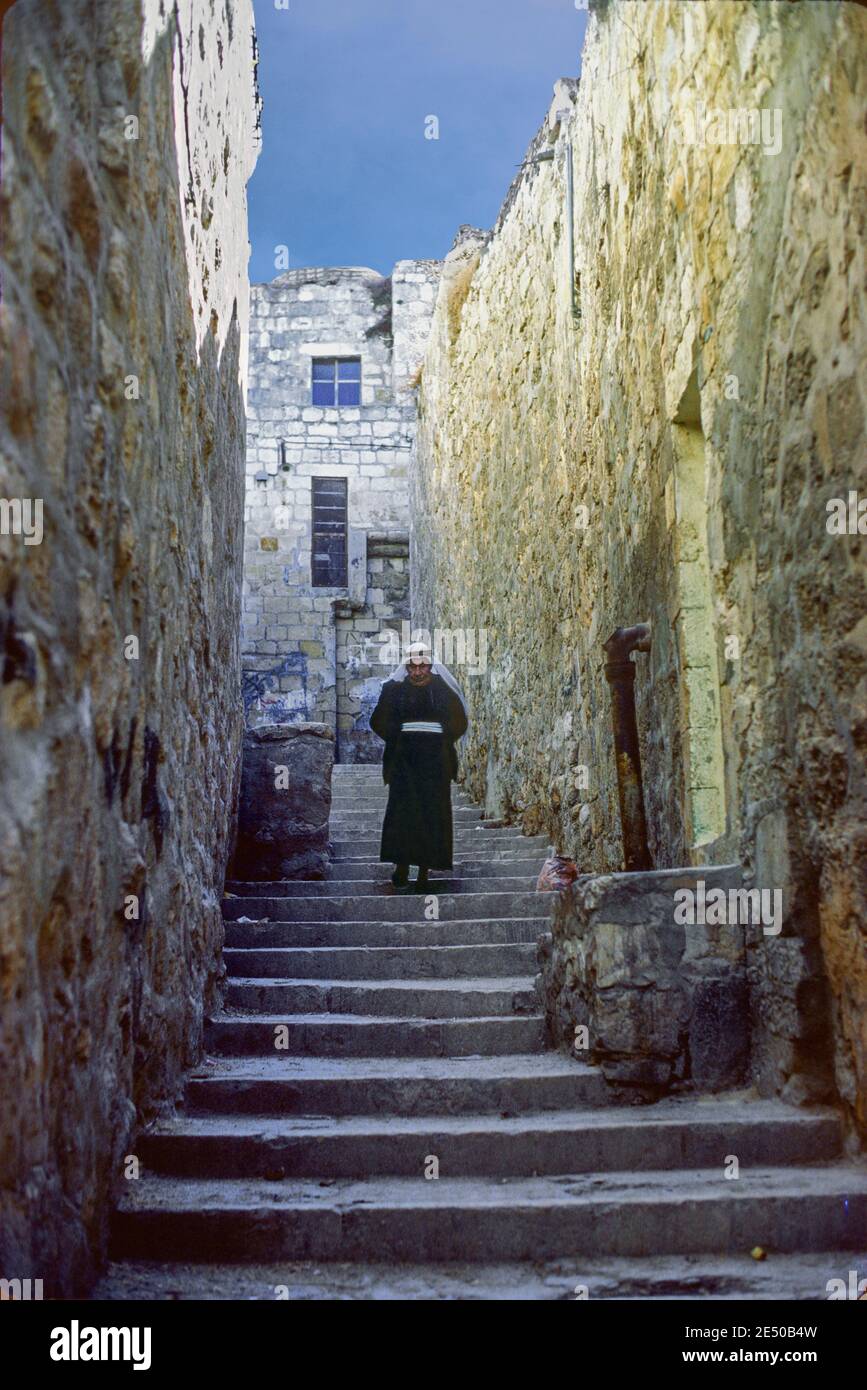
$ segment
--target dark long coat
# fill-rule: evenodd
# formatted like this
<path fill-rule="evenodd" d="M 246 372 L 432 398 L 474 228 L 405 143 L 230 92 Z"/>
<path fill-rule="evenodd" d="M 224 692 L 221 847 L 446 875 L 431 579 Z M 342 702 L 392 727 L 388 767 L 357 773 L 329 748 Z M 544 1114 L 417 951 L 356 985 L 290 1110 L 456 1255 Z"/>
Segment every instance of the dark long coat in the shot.
<path fill-rule="evenodd" d="M 370 718 L 370 728 L 384 740 L 383 779 L 390 789 L 382 831 L 380 860 L 444 869 L 453 867 L 453 832 L 450 782 L 457 777 L 458 765 L 455 741 L 467 730 L 467 719 L 460 699 L 443 678 L 434 673 L 425 687 L 414 686 L 409 678 L 384 681 L 376 708 Z M 443 733 L 401 731 L 402 721 L 431 720 L 442 722 Z"/>

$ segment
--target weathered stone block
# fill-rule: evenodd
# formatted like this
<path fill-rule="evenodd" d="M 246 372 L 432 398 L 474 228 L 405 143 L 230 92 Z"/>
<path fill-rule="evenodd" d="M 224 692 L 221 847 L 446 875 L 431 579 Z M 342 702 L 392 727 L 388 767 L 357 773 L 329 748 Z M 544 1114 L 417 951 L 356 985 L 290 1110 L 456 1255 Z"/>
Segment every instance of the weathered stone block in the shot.
<path fill-rule="evenodd" d="M 611 1053 L 627 1056 L 669 1059 L 676 1057 L 681 1048 L 682 1019 L 685 1008 L 685 992 L 676 986 L 669 989 L 620 988 L 600 990 L 591 1002 L 591 1043 L 594 1054 Z"/>
<path fill-rule="evenodd" d="M 598 922 L 594 924 L 592 944 L 588 953 L 588 967 L 593 974 L 595 988 L 602 991 L 616 985 L 638 988 L 651 984 L 668 983 L 683 951 L 683 927 L 666 929 L 665 925 L 634 925 L 626 927 L 616 923 Z"/>
<path fill-rule="evenodd" d="M 749 1057 L 750 1019 L 747 983 L 744 975 L 729 975 L 722 978 L 695 981 L 692 987 L 688 1045 L 689 1051 L 689 1077 L 698 1090 L 713 1091 L 737 1086 L 745 1081 Z"/>
<path fill-rule="evenodd" d="M 737 889 L 741 881 L 740 867 L 728 865 L 580 878 L 555 897 L 551 931 L 540 945 L 539 960 L 548 1034 L 554 1042 L 570 1048 L 576 1025 L 586 1021 L 590 1031 L 591 1059 L 605 1063 L 606 1076 L 616 1077 L 608 1062 L 615 1059 L 617 1086 L 635 1085 L 647 1089 L 682 1082 L 700 1089 L 718 1089 L 722 1078 L 743 1077 L 749 1018 L 743 928 L 675 921 L 675 894 L 687 889 L 701 918 L 701 891 Z M 739 1001 L 744 1014 L 735 1027 L 732 1001 Z"/>
<path fill-rule="evenodd" d="M 626 1087 L 658 1093 L 667 1089 L 674 1075 L 673 1064 L 669 1061 L 650 1058 L 614 1059 L 604 1058 L 601 1063 L 601 1067 L 607 1081 L 618 1087 Z"/>
<path fill-rule="evenodd" d="M 334 757 L 334 731 L 323 723 L 301 722 L 294 724 L 262 724 L 245 733 L 237 842 L 232 873 L 237 878 L 251 880 L 272 880 L 303 877 L 324 877 L 328 863 L 328 828 L 331 800 L 331 773 Z"/>

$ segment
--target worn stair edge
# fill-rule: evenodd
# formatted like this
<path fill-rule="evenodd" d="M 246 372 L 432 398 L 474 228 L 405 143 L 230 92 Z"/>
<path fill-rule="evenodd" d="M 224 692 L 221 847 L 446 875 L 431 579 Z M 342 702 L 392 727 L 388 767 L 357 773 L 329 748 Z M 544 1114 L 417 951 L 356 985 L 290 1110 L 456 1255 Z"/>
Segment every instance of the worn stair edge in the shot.
<path fill-rule="evenodd" d="M 214 1182 L 145 1177 L 130 1186 L 112 1224 L 111 1258 L 159 1254 L 161 1258 L 260 1259 L 280 1258 L 365 1259 L 372 1254 L 391 1259 L 542 1259 L 565 1254 L 623 1256 L 742 1252 L 759 1245 L 771 1252 L 862 1249 L 867 1222 L 867 1174 L 846 1164 L 784 1169 L 756 1169 L 728 1183 L 719 1171 L 625 1174 L 491 1181 L 475 1179 L 332 1181 L 317 1183 L 218 1180 Z"/>
<path fill-rule="evenodd" d="M 237 977 L 284 980 L 333 978 L 348 981 L 364 979 L 404 981 L 411 978 L 430 979 L 469 978 L 482 975 L 496 976 L 531 975 L 536 972 L 536 949 L 535 940 L 463 946 L 410 944 L 357 946 L 331 945 L 227 948 L 225 953 L 229 981 Z"/>
<path fill-rule="evenodd" d="M 261 1010 L 266 1013 L 357 1015 L 436 1019 L 518 1015 L 539 1011 L 539 1003 L 531 972 L 521 976 L 507 975 L 487 979 L 474 975 L 456 979 L 419 979 L 411 976 L 403 980 L 358 978 L 350 981 L 334 978 L 280 980 L 234 976 L 229 979 L 226 1000 L 228 1007 L 252 1012 Z"/>
<path fill-rule="evenodd" d="M 188 1113 L 282 1115 L 293 1114 L 352 1115 L 380 1111 L 390 1115 L 478 1114 L 604 1105 L 611 1098 L 600 1070 L 552 1051 L 485 1057 L 461 1058 L 424 1058 L 208 1057 L 186 1083 L 185 1103 Z"/>
<path fill-rule="evenodd" d="M 205 1021 L 206 1045 L 210 1051 L 268 1055 L 279 1049 L 290 1055 L 317 1053 L 322 1056 L 351 1055 L 400 1056 L 455 1056 L 523 1052 L 542 1046 L 543 1020 L 541 1015 L 500 1018 L 477 1018 L 433 1020 L 339 1015 L 281 1016 L 225 1014 Z"/>
<path fill-rule="evenodd" d="M 843 1259 L 839 1250 L 781 1255 L 757 1263 L 745 1252 L 733 1256 L 689 1255 L 608 1260 L 598 1257 L 527 1262 L 469 1264 L 461 1262 L 392 1265 L 379 1262 L 321 1264 L 296 1261 L 253 1265 L 188 1263 L 177 1265 L 156 1261 L 112 1262 L 90 1296 L 92 1300 L 160 1301 L 165 1299 L 294 1301 L 349 1300 L 452 1301 L 591 1301 L 729 1300 L 810 1302 L 828 1300 L 830 1279 L 847 1279 L 851 1267 L 859 1278 L 867 1277 L 867 1240 L 857 1255 Z"/>
<path fill-rule="evenodd" d="M 230 922 L 242 917 L 257 919 L 268 918 L 272 921 L 423 921 L 431 910 L 426 903 L 429 897 L 437 898 L 437 920 L 457 921 L 497 916 L 507 917 L 540 916 L 550 913 L 557 895 L 551 892 L 546 893 L 472 892 L 443 894 L 433 890 L 427 893 L 361 898 L 356 895 L 289 897 L 249 897 L 223 900 L 224 921 Z"/>
<path fill-rule="evenodd" d="M 239 953 L 248 950 L 266 950 L 270 951 L 328 949 L 376 950 L 422 948 L 461 950 L 537 943 L 541 935 L 551 929 L 548 918 L 520 918 L 463 921 L 383 922 L 302 923 L 257 921 L 227 924 L 225 937 L 227 960 L 235 961 L 227 952 Z M 490 951 L 488 957 L 494 961 L 497 957 Z"/>
<path fill-rule="evenodd" d="M 317 880 L 292 880 L 243 885 L 245 891 L 239 892 L 227 888 L 228 896 L 242 899 L 253 897 L 275 898 L 279 897 L 336 896 L 349 896 L 344 885 L 352 883 L 352 895 L 391 896 L 393 889 L 390 880 L 391 865 L 388 874 L 364 879 L 336 878 Z M 489 873 L 473 877 L 473 890 L 481 893 L 498 892 L 534 893 L 539 870 L 523 874 Z M 430 878 L 429 884 L 435 893 L 463 893 L 466 879 L 454 876 L 445 878 Z"/>
<path fill-rule="evenodd" d="M 840 1157 L 841 1129 L 837 1115 L 735 1117 L 720 1106 L 720 1115 L 702 1118 L 686 1109 L 679 1118 L 638 1116 L 631 1110 L 532 1112 L 518 1116 L 480 1115 L 411 1117 L 366 1115 L 330 1119 L 304 1116 L 267 1120 L 262 1117 L 185 1116 L 159 1124 L 140 1138 L 137 1151 L 147 1171 L 191 1177 L 261 1178 L 306 1177 L 370 1178 L 380 1176 L 422 1177 L 432 1154 L 438 1159 L 440 1176 L 519 1177 L 540 1174 L 671 1171 L 681 1168 L 723 1168 L 731 1151 L 736 1149 L 741 1167 L 774 1164 L 801 1166 Z"/>

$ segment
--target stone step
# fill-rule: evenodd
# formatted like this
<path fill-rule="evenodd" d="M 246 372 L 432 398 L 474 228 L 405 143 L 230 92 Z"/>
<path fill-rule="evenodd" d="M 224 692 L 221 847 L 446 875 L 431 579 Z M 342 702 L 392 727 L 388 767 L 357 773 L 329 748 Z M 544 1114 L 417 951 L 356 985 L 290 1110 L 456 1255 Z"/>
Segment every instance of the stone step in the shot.
<path fill-rule="evenodd" d="M 337 835 L 350 835 L 358 833 L 370 835 L 381 829 L 386 811 L 386 800 L 374 804 L 342 808 L 332 805 L 329 820 L 332 839 Z M 452 803 L 452 820 L 454 826 L 464 828 L 479 825 L 494 828 L 494 822 L 484 818 L 480 808 L 471 804 Z M 523 833 L 519 823 L 499 826 L 517 833 Z"/>
<path fill-rule="evenodd" d="M 328 838 L 332 843 L 345 840 L 381 838 L 384 821 L 384 813 L 359 815 L 356 819 L 345 816 L 329 819 Z M 476 813 L 456 812 L 452 816 L 453 832 L 453 842 L 459 836 L 465 836 L 473 834 L 492 834 L 497 831 L 518 836 L 523 836 L 519 826 L 496 826 L 481 820 Z"/>
<path fill-rule="evenodd" d="M 351 765 L 337 762 L 332 769 L 332 786 L 336 781 L 352 785 L 370 779 L 378 779 L 382 783 L 383 762 L 380 757 L 378 760 L 362 764 Z M 452 786 L 457 789 L 466 789 L 467 783 L 462 780 L 452 780 Z"/>
<path fill-rule="evenodd" d="M 501 948 L 508 943 L 529 943 L 535 949 L 540 936 L 550 929 L 549 918 L 527 918 L 515 919 L 488 919 L 453 921 L 425 921 L 408 923 L 360 921 L 308 923 L 283 922 L 246 924 L 235 922 L 226 924 L 226 944 L 228 948 L 265 950 L 275 948 L 352 947 L 361 951 L 385 947 L 409 948 L 436 947 L 474 948 L 492 946 L 500 949 L 483 954 L 479 959 L 506 960 Z M 279 969 L 280 976 L 290 976 L 304 964 L 300 957 L 290 970 Z M 227 950 L 227 961 L 237 965 Z M 250 973 L 244 968 L 239 973 Z"/>
<path fill-rule="evenodd" d="M 456 827 L 456 833 L 467 834 L 481 833 L 492 835 L 497 831 L 501 834 L 517 835 L 525 840 L 532 840 L 532 835 L 526 834 L 519 824 L 504 824 L 499 820 L 484 820 L 479 812 L 473 808 L 453 808 L 461 811 L 466 810 L 470 815 L 460 817 L 460 823 Z M 369 814 L 371 826 L 382 826 L 382 815 Z M 361 823 L 361 817 L 353 817 L 352 823 L 354 827 Z M 538 838 L 548 838 L 540 830 Z M 367 835 L 372 834 L 372 828 L 368 828 Z"/>
<path fill-rule="evenodd" d="M 346 836 L 356 833 L 371 834 L 382 826 L 384 807 L 374 806 L 334 811 L 333 806 L 329 821 L 331 837 Z M 452 807 L 452 819 L 454 827 L 487 824 L 483 820 L 477 807 L 457 805 Z M 506 827 L 519 831 L 519 826 Z"/>
<path fill-rule="evenodd" d="M 393 896 L 390 874 L 394 866 L 388 864 L 388 872 L 376 878 L 356 879 L 339 879 L 333 874 L 326 880 L 273 881 L 238 885 L 245 891 L 229 890 L 228 897 L 280 897 L 343 896 L 348 892 L 365 896 Z M 539 870 L 537 865 L 535 872 L 519 875 L 503 872 L 497 875 L 493 865 L 487 876 L 475 875 L 469 888 L 464 877 L 446 877 L 443 870 L 440 877 L 430 877 L 433 893 L 457 893 L 466 891 L 523 893 L 534 892 Z"/>
<path fill-rule="evenodd" d="M 532 975 L 528 975 L 486 978 L 477 976 L 439 980 L 411 979 L 357 979 L 347 983 L 344 979 L 301 979 L 282 980 L 237 977 L 230 980 L 226 1000 L 228 1007 L 250 1013 L 317 1014 L 402 1017 L 428 1019 L 451 1019 L 526 1015 L 540 1010 Z"/>
<path fill-rule="evenodd" d="M 387 797 L 390 789 L 382 778 L 381 764 L 366 774 L 347 777 L 332 774 L 331 785 L 332 797 L 377 794 Z M 468 800 L 475 800 L 464 783 L 451 782 L 451 793 L 453 797 L 462 797 Z"/>
<path fill-rule="evenodd" d="M 244 916 L 258 921 L 267 918 L 272 921 L 418 921 L 425 920 L 425 893 L 412 893 L 364 897 L 360 895 L 343 896 L 265 897 L 249 897 L 242 899 L 223 899 L 223 919 L 228 922 Z M 550 893 L 465 892 L 437 894 L 439 920 L 461 920 L 500 916 L 541 916 L 551 911 L 555 894 Z"/>
<path fill-rule="evenodd" d="M 343 808 L 336 807 L 332 804 L 329 820 L 332 840 L 335 836 L 346 837 L 359 833 L 370 836 L 381 829 L 386 811 L 386 800 L 380 803 Z M 484 818 L 479 808 L 470 804 L 460 804 L 454 803 L 452 807 L 452 820 L 455 827 L 467 828 L 477 825 L 496 829 L 493 822 Z M 499 827 L 517 833 L 523 833 L 520 824 L 511 824 Z"/>
<path fill-rule="evenodd" d="M 840 1155 L 840 1122 L 835 1114 L 802 1114 L 780 1105 L 758 1104 L 733 1115 L 731 1104 L 658 1105 L 647 1112 L 633 1108 L 549 1111 L 511 1116 L 489 1115 L 406 1117 L 386 1115 L 325 1118 L 234 1116 L 186 1117 L 159 1122 L 138 1140 L 137 1153 L 148 1172 L 200 1178 L 367 1178 L 393 1176 L 421 1179 L 430 1154 L 438 1159 L 440 1177 L 499 1177 L 675 1170 L 683 1167 L 721 1171 L 728 1155 L 736 1152 L 742 1172 L 747 1166 L 800 1165 L 833 1160 Z"/>
<path fill-rule="evenodd" d="M 184 1107 L 191 1114 L 316 1115 L 408 1115 L 517 1114 L 568 1107 L 602 1106 L 609 1098 L 602 1072 L 554 1051 L 491 1057 L 447 1058 L 336 1058 L 271 1056 L 206 1058 L 187 1081 Z"/>
<path fill-rule="evenodd" d="M 375 796 L 343 796 L 332 798 L 328 816 L 332 824 L 343 822 L 352 826 L 360 826 L 366 819 L 372 824 L 381 824 L 388 802 L 388 795 Z M 495 821 L 499 824 L 503 817 L 486 815 L 484 808 L 460 796 L 452 796 L 452 811 L 453 819 L 492 826 Z M 520 821 L 514 820 L 502 827 L 522 834 Z"/>
<path fill-rule="evenodd" d="M 448 1261 L 403 1264 L 289 1261 L 240 1264 L 190 1262 L 179 1265 L 157 1260 L 111 1261 L 90 1298 L 103 1301 L 227 1300 L 274 1301 L 279 1293 L 292 1301 L 575 1301 L 580 1292 L 593 1302 L 678 1300 L 751 1301 L 826 1301 L 831 1280 L 848 1281 L 848 1270 L 856 1270 L 858 1278 L 867 1277 L 867 1239 L 859 1251 L 845 1258 L 839 1251 L 801 1252 L 758 1262 L 743 1251 L 731 1256 L 697 1255 L 607 1259 L 599 1257 L 492 1263 Z"/>
<path fill-rule="evenodd" d="M 523 856 L 510 849 L 480 852 L 472 857 L 456 857 L 452 870 L 431 870 L 432 880 L 442 877 L 450 880 L 457 876 L 462 883 L 465 878 L 492 875 L 526 874 L 536 881 L 545 856 Z M 326 882 L 349 883 L 359 879 L 377 878 L 386 882 L 393 871 L 393 863 L 380 860 L 377 856 L 347 856 L 331 864 L 328 870 L 329 878 Z M 268 890 L 265 881 L 259 884 L 251 883 L 249 887 L 251 895 Z M 234 891 L 231 884 L 226 884 L 229 890 Z"/>
<path fill-rule="evenodd" d="M 205 1044 L 208 1051 L 230 1055 L 274 1055 L 277 1041 L 285 1040 L 286 1055 L 411 1057 L 496 1055 L 530 1051 L 543 1045 L 543 1018 L 540 1014 L 521 1017 L 429 1020 L 352 1015 L 338 1016 L 319 1014 L 285 1016 L 232 1013 L 227 1012 L 205 1020 Z"/>
<path fill-rule="evenodd" d="M 359 813 L 354 817 L 349 814 L 329 818 L 328 839 L 332 842 L 356 839 L 380 838 L 384 822 L 384 809 L 382 813 Z M 517 835 L 522 835 L 521 827 L 493 825 L 480 819 L 476 812 L 455 810 L 452 817 L 453 836 L 481 833 L 492 833 L 496 830 Z"/>
<path fill-rule="evenodd" d="M 345 794 L 337 793 L 332 796 L 330 805 L 332 814 L 351 813 L 365 811 L 382 813 L 387 805 L 389 793 L 388 788 L 384 787 L 379 791 L 364 790 Z M 453 793 L 451 800 L 452 808 L 472 810 L 479 816 L 483 816 L 483 808 L 469 798 L 461 794 Z"/>
<path fill-rule="evenodd" d="M 331 789 L 331 801 L 348 803 L 358 799 L 381 800 L 384 805 L 390 794 L 390 787 L 383 782 L 380 774 L 377 778 L 337 779 L 332 778 Z M 473 800 L 466 791 L 460 789 L 453 783 L 451 787 L 451 797 L 454 802 L 458 798 L 470 804 Z"/>
<path fill-rule="evenodd" d="M 347 799 L 356 796 L 381 796 L 386 799 L 389 793 L 389 786 L 382 780 L 381 769 L 377 769 L 374 776 L 355 777 L 351 778 L 332 777 L 331 788 L 332 799 L 342 797 Z M 460 795 L 470 800 L 468 793 L 452 782 L 451 787 L 452 797 Z"/>
<path fill-rule="evenodd" d="M 492 1181 L 478 1178 L 390 1178 L 309 1180 L 205 1179 L 147 1176 L 128 1184 L 112 1223 L 110 1256 L 114 1259 L 142 1258 L 251 1261 L 277 1259 L 358 1260 L 536 1260 L 566 1256 L 657 1256 L 711 1252 L 716 1256 L 743 1254 L 758 1245 L 771 1252 L 863 1249 L 867 1221 L 867 1170 L 849 1162 L 786 1168 L 746 1167 L 737 1180 L 726 1180 L 722 1168 L 578 1174 Z"/>
<path fill-rule="evenodd" d="M 383 781 L 380 767 L 374 776 L 348 778 L 332 777 L 331 784 L 331 790 L 332 798 L 339 796 L 348 797 L 359 795 L 380 795 L 387 798 L 389 791 L 389 786 Z M 462 785 L 451 782 L 451 796 L 461 795 L 469 799 L 469 794 Z"/>
<path fill-rule="evenodd" d="M 456 858 L 476 858 L 479 854 L 495 850 L 506 850 L 517 851 L 527 858 L 536 852 L 540 855 L 539 866 L 548 854 L 550 842 L 546 835 L 526 836 L 510 828 L 490 828 L 479 825 L 474 828 L 455 827 L 453 839 L 454 854 Z M 378 859 L 382 837 L 378 834 L 354 838 L 340 837 L 331 839 L 335 861 L 344 857 Z"/>
<path fill-rule="evenodd" d="M 347 799 L 357 796 L 377 796 L 388 797 L 390 788 L 382 779 L 381 769 L 377 769 L 376 775 L 372 776 L 349 778 L 331 777 L 331 793 L 332 799 L 339 797 Z M 451 797 L 475 802 L 475 798 L 464 783 L 450 782 Z"/>
<path fill-rule="evenodd" d="M 386 806 L 390 795 L 390 789 L 383 784 L 376 786 L 362 786 L 346 788 L 332 787 L 331 804 L 332 808 L 353 810 L 365 807 Z M 484 808 L 465 792 L 457 790 L 453 787 L 450 798 L 453 807 L 461 806 L 476 809 L 479 814 L 484 814 Z"/>
<path fill-rule="evenodd" d="M 441 945 L 288 947 L 225 949 L 225 964 L 230 978 L 296 980 L 357 980 L 465 979 L 475 977 L 532 977 L 537 971 L 537 945 L 535 940 L 505 944 Z"/>
<path fill-rule="evenodd" d="M 329 885 L 347 885 L 343 892 L 363 892 L 367 884 L 389 885 L 394 866 L 392 862 L 361 856 L 329 865 L 326 879 L 299 878 L 295 879 L 247 881 L 226 880 L 225 896 L 280 896 L 283 892 L 304 896 L 305 884 L 311 893 L 328 892 Z M 523 877 L 536 883 L 542 862 L 539 857 L 517 858 L 513 855 L 489 855 L 483 858 L 456 860 L 452 869 L 430 870 L 430 881 L 447 888 L 452 885 L 456 891 L 462 891 L 467 879 L 513 877 Z"/>

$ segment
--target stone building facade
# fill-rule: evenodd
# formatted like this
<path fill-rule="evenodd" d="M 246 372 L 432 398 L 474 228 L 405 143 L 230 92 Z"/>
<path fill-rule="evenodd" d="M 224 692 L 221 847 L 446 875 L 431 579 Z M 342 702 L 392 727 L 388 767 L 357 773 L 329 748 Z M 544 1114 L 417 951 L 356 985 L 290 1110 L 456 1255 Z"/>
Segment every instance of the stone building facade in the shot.
<path fill-rule="evenodd" d="M 320 720 L 336 730 L 338 762 L 364 761 L 381 756 L 381 742 L 370 731 L 368 719 L 389 663 L 396 663 L 393 634 L 409 619 L 408 514 L 409 467 L 416 423 L 415 378 L 427 336 L 440 266 L 438 262 L 400 261 L 389 278 L 360 267 L 294 269 L 252 289 L 248 415 L 243 650 L 245 704 L 249 723 Z"/>
<path fill-rule="evenodd" d="M 468 684 L 472 715 L 463 753 L 467 783 L 489 811 L 545 831 L 586 872 L 617 871 L 623 863 L 604 643 L 618 627 L 651 623 L 651 651 L 633 656 L 650 847 L 655 867 L 739 864 L 749 885 L 784 895 L 780 935 L 747 934 L 752 1076 L 762 1090 L 794 1098 L 841 1096 L 858 1127 L 867 1130 L 867 786 L 864 755 L 867 726 L 867 571 L 857 509 L 865 495 L 865 144 L 867 12 L 857 5 L 621 3 L 593 4 L 580 81 L 558 82 L 549 115 L 530 147 L 492 234 L 465 235 L 445 263 L 420 387 L 418 457 L 413 474 L 412 601 L 413 623 L 488 629 L 489 677 Z"/>
<path fill-rule="evenodd" d="M 84 1291 L 103 1257 L 113 1194 L 134 1172 L 134 1124 L 174 1100 L 182 1075 L 200 1056 L 203 1014 L 217 1003 L 223 933 L 220 906 L 238 782 L 242 717 L 239 638 L 243 508 L 243 356 L 248 312 L 246 184 L 256 159 L 258 118 L 251 0 L 182 0 L 171 8 L 153 0 L 18 0 L 3 20 L 2 246 L 0 500 L 0 636 L 4 672 L 0 716 L 0 1266 L 4 1278 L 43 1278 L 45 1298 Z"/>

